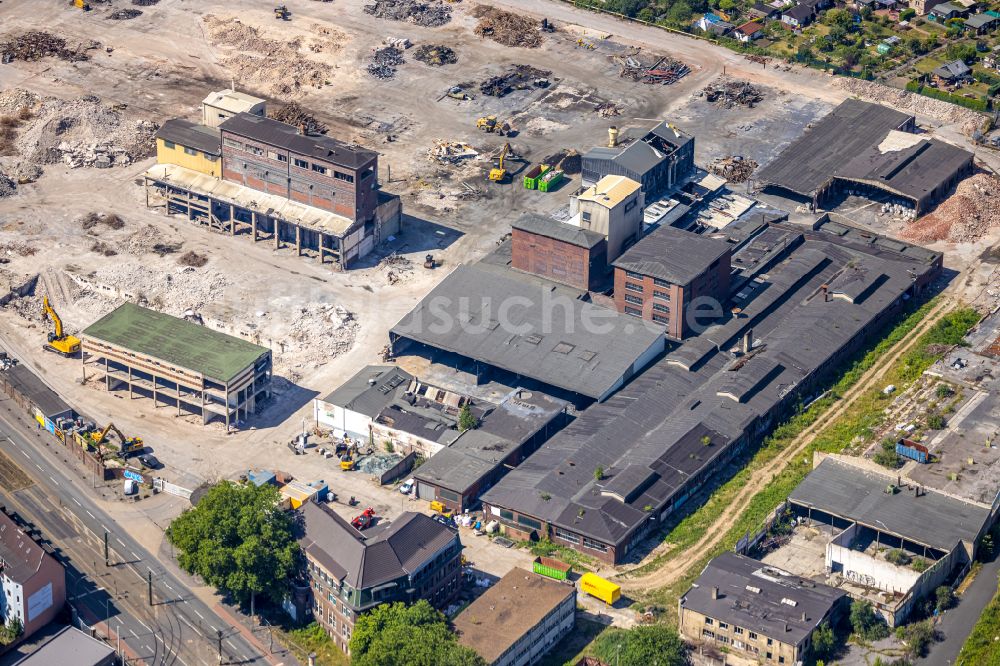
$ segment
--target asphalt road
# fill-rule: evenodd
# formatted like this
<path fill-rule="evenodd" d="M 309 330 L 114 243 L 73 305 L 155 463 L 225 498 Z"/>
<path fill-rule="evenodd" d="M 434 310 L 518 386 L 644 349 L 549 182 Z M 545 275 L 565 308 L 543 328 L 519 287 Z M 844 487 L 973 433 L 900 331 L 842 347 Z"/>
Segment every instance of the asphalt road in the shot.
<path fill-rule="evenodd" d="M 954 664 L 962 646 L 979 618 L 983 610 L 997 591 L 998 573 L 1000 569 L 1000 557 L 985 564 L 969 588 L 960 598 L 958 605 L 943 614 L 937 626 L 944 636 L 944 640 L 932 646 L 927 656 L 917 660 L 917 664 L 932 666 L 940 666 L 944 664 Z"/>
<path fill-rule="evenodd" d="M 151 666 L 216 666 L 219 662 L 218 632 L 222 631 L 222 655 L 224 664 L 267 664 L 268 660 L 239 633 L 199 599 L 96 504 L 86 489 L 80 488 L 79 471 L 71 470 L 51 451 L 59 446 L 46 431 L 37 429 L 17 404 L 5 397 L 0 400 L 0 450 L 30 477 L 31 486 L 3 494 L 6 504 L 41 531 L 60 552 L 67 569 L 67 595 L 83 620 L 111 639 L 117 647 L 119 637 L 129 664 L 147 664 Z M 109 532 L 110 567 L 104 565 L 104 531 Z M 149 605 L 146 582 L 150 571 L 153 579 L 153 606 Z"/>

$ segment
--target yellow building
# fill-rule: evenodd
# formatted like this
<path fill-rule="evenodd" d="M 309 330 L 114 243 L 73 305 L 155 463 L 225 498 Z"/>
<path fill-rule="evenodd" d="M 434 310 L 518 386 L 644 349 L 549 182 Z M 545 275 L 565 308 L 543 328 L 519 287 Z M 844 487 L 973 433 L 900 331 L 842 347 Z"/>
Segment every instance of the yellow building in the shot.
<path fill-rule="evenodd" d="M 222 169 L 220 131 L 216 128 L 199 125 L 183 119 L 172 119 L 165 122 L 156 135 L 157 160 L 158 164 L 173 164 L 221 179 Z"/>

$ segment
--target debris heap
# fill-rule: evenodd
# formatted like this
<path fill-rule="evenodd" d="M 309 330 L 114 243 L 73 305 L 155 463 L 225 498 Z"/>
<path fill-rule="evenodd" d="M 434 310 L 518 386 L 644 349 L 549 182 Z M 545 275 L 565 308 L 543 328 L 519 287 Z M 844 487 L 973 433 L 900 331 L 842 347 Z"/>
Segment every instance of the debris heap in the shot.
<path fill-rule="evenodd" d="M 138 6 L 153 6 L 159 3 L 160 0 L 131 0 L 131 4 Z"/>
<path fill-rule="evenodd" d="M 542 43 L 542 36 L 538 22 L 534 19 L 486 5 L 478 5 L 471 12 L 473 16 L 480 19 L 474 30 L 475 34 L 481 37 L 490 39 L 502 45 L 511 47 L 534 48 L 540 47 Z"/>
<path fill-rule="evenodd" d="M 123 9 L 115 10 L 107 17 L 112 20 L 127 20 L 135 18 L 143 14 L 141 10 L 133 9 Z"/>
<path fill-rule="evenodd" d="M 608 101 L 609 102 L 604 102 L 595 106 L 594 111 L 602 117 L 608 118 L 609 117 L 613 117 L 621 115 L 622 109 L 620 105 L 614 102 Z"/>
<path fill-rule="evenodd" d="M 320 121 L 296 102 L 292 101 L 276 109 L 271 108 L 268 112 L 268 116 L 273 119 L 295 126 L 304 126 L 307 134 L 325 134 L 328 130 L 327 126 Z"/>
<path fill-rule="evenodd" d="M 620 77 L 647 84 L 669 85 L 681 79 L 690 71 L 686 64 L 668 56 L 662 56 L 654 54 L 643 54 L 639 52 L 635 52 L 629 55 L 614 57 L 620 67 Z"/>
<path fill-rule="evenodd" d="M 403 21 L 426 27 L 436 27 L 444 25 L 451 21 L 452 11 L 450 6 L 439 0 L 422 1 L 418 0 L 376 0 L 375 4 L 365 5 L 364 11 L 369 14 L 378 18 L 396 21 Z"/>
<path fill-rule="evenodd" d="M 2 172 L 0 172 L 0 198 L 10 196 L 16 193 L 16 184 L 14 180 L 6 175 Z"/>
<path fill-rule="evenodd" d="M 485 95 L 497 97 L 503 97 L 515 90 L 522 90 L 537 87 L 546 87 L 549 83 L 547 78 L 552 72 L 545 70 L 541 70 L 528 65 L 512 65 L 500 75 L 488 78 L 480 84 L 480 92 Z"/>
<path fill-rule="evenodd" d="M 30 61 L 35 61 L 52 56 L 73 62 L 89 60 L 88 50 L 100 48 L 101 44 L 92 40 L 78 45 L 72 49 L 68 48 L 66 40 L 62 38 L 43 31 L 29 31 L 0 44 L 0 62 L 7 63 L 15 60 Z"/>
<path fill-rule="evenodd" d="M 426 64 L 434 66 L 440 66 L 457 63 L 458 59 L 456 53 L 452 48 L 441 45 L 421 45 L 414 50 L 413 57 L 417 60 Z"/>
<path fill-rule="evenodd" d="M 759 165 L 757 161 L 739 156 L 731 156 L 718 159 L 711 163 L 708 167 L 708 172 L 724 178 L 733 183 L 742 183 L 747 181 Z"/>
<path fill-rule="evenodd" d="M 401 50 L 394 47 L 384 47 L 373 51 L 366 69 L 370 75 L 383 80 L 393 79 L 397 66 L 405 62 Z"/>
<path fill-rule="evenodd" d="M 908 225 L 901 234 L 903 238 L 916 242 L 930 242 L 944 240 L 955 242 L 973 242 L 981 238 L 994 228 L 1000 226 L 1000 177 L 987 174 L 977 174 L 959 183 L 954 194 L 943 202 L 931 213 Z"/>
<path fill-rule="evenodd" d="M 763 100 L 763 93 L 757 87 L 746 81 L 723 77 L 711 83 L 701 91 L 707 101 L 715 104 L 717 108 L 731 109 L 735 106 L 743 106 L 751 108 Z"/>
<path fill-rule="evenodd" d="M 938 100 L 907 91 L 890 87 L 871 81 L 866 81 L 849 77 L 834 77 L 834 83 L 861 99 L 882 104 L 903 112 L 931 117 L 942 122 L 960 124 L 965 132 L 969 134 L 982 126 L 983 115 L 951 103 Z"/>

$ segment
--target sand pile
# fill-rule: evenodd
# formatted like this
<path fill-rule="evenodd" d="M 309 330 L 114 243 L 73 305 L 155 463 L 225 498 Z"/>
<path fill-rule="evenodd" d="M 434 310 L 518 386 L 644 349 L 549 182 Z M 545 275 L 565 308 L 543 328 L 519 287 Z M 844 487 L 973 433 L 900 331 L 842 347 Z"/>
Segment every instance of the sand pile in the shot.
<path fill-rule="evenodd" d="M 994 228 L 1000 226 L 1000 178 L 986 174 L 977 174 L 961 182 L 957 187 L 955 193 L 943 202 L 930 214 L 920 218 L 906 227 L 900 235 L 904 239 L 920 243 L 924 243 L 945 240 L 953 242 L 973 242 L 981 238 Z"/>

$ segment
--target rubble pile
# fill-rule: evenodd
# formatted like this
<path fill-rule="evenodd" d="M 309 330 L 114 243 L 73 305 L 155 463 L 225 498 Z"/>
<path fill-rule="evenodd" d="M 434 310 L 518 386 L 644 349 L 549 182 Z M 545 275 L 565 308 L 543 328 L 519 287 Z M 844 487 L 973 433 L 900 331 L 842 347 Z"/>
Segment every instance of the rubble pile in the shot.
<path fill-rule="evenodd" d="M 116 10 L 107 17 L 112 20 L 127 20 L 135 18 L 142 15 L 142 11 L 140 10 L 127 8 L 129 9 L 122 9 Z"/>
<path fill-rule="evenodd" d="M 439 0 L 424 1 L 420 0 L 377 0 L 372 4 L 363 6 L 365 13 L 382 19 L 407 22 L 426 27 L 437 27 L 450 23 L 452 16 L 451 6 Z"/>
<path fill-rule="evenodd" d="M 456 165 L 465 160 L 478 158 L 479 154 L 472 146 L 466 143 L 462 142 L 442 140 L 435 140 L 434 145 L 428 152 L 429 157 L 442 163 Z"/>
<path fill-rule="evenodd" d="M 407 257 L 393 253 L 382 259 L 378 264 L 378 268 L 384 271 L 387 283 L 391 285 L 397 284 L 412 276 L 414 266 L 412 261 Z"/>
<path fill-rule="evenodd" d="M 514 91 L 548 86 L 549 82 L 547 78 L 552 72 L 527 65 L 511 65 L 500 75 L 491 77 L 481 82 L 479 89 L 482 94 L 495 97 L 501 98 Z"/>
<path fill-rule="evenodd" d="M 742 183 L 748 180 L 759 165 L 757 161 L 739 156 L 731 156 L 717 159 L 708 166 L 707 170 L 711 173 L 724 178 L 733 183 Z"/>
<path fill-rule="evenodd" d="M 22 109 L 33 110 L 41 99 L 37 94 L 21 88 L 12 88 L 0 92 L 0 116 L 19 116 Z"/>
<path fill-rule="evenodd" d="M 15 179 L 18 184 L 28 184 L 37 181 L 44 172 L 40 166 L 26 162 L 19 162 L 10 173 L 11 177 Z"/>
<path fill-rule="evenodd" d="M 683 78 L 690 70 L 686 64 L 671 57 L 654 54 L 643 54 L 637 50 L 627 55 L 617 56 L 613 59 L 620 65 L 619 76 L 646 84 L 652 84 L 669 85 Z"/>
<path fill-rule="evenodd" d="M 542 44 L 542 35 L 537 20 L 522 15 L 502 10 L 486 5 L 478 5 L 471 12 L 473 16 L 480 19 L 474 30 L 475 34 L 481 37 L 490 39 L 502 45 L 510 47 L 537 48 Z"/>
<path fill-rule="evenodd" d="M 0 170 L 0 198 L 14 195 L 16 193 L 17 183 L 11 178 L 6 175 Z"/>
<path fill-rule="evenodd" d="M 151 6 L 158 4 L 160 0 L 130 0 L 133 5 L 146 7 Z"/>
<path fill-rule="evenodd" d="M 582 166 L 582 156 L 574 149 L 565 149 L 543 159 L 541 163 L 552 165 L 554 170 L 560 170 L 568 175 L 572 175 L 580 173 Z"/>
<path fill-rule="evenodd" d="M 863 100 L 879 103 L 907 113 L 928 116 L 942 122 L 959 124 L 967 134 L 971 134 L 982 126 L 983 116 L 976 112 L 956 105 L 907 91 L 890 87 L 871 81 L 866 81 L 849 77 L 834 77 L 833 82 Z"/>
<path fill-rule="evenodd" d="M 751 108 L 763 100 L 763 93 L 757 87 L 746 81 L 723 77 L 711 83 L 699 93 L 709 102 L 715 104 L 716 108 L 730 109 L 736 106 L 743 106 Z"/>
<path fill-rule="evenodd" d="M 602 117 L 608 118 L 609 117 L 615 117 L 621 115 L 622 109 L 620 105 L 614 102 L 608 101 L 595 106 L 594 111 Z"/>
<path fill-rule="evenodd" d="M 90 95 L 69 101 L 46 97 L 35 110 L 33 117 L 22 125 L 14 147 L 25 160 L 34 164 L 49 164 L 62 162 L 73 168 L 84 166 L 103 168 L 127 165 L 154 154 L 156 124 L 104 105 L 98 97 Z"/>
<path fill-rule="evenodd" d="M 449 47 L 441 45 L 421 45 L 415 49 L 413 56 L 416 60 L 432 66 L 440 66 L 457 63 L 458 59 L 455 51 Z"/>
<path fill-rule="evenodd" d="M 325 134 L 328 130 L 327 126 L 320 121 L 296 102 L 292 101 L 284 105 L 277 109 L 271 108 L 268 112 L 268 116 L 273 119 L 295 126 L 304 126 L 307 133 L 312 134 Z"/>
<path fill-rule="evenodd" d="M 379 79 L 386 80 L 392 79 L 395 75 L 397 66 L 405 62 L 401 50 L 395 47 L 385 47 L 373 50 L 369 62 L 366 67 L 367 72 L 371 75 Z"/>
<path fill-rule="evenodd" d="M 74 49 L 67 48 L 67 43 L 65 39 L 42 31 L 29 31 L 0 44 L 0 62 L 7 63 L 15 60 L 30 61 L 36 61 L 51 56 L 72 62 L 84 61 L 89 60 L 88 50 L 100 48 L 101 44 L 93 40 L 78 44 Z"/>
<path fill-rule="evenodd" d="M 974 242 L 986 235 L 992 229 L 1000 226 L 1000 177 L 987 174 L 977 174 L 960 182 L 953 194 L 943 202 L 931 213 L 909 224 L 903 231 L 901 235 L 904 239 L 916 242 L 931 242 L 941 240 L 947 240 L 953 242 Z"/>

